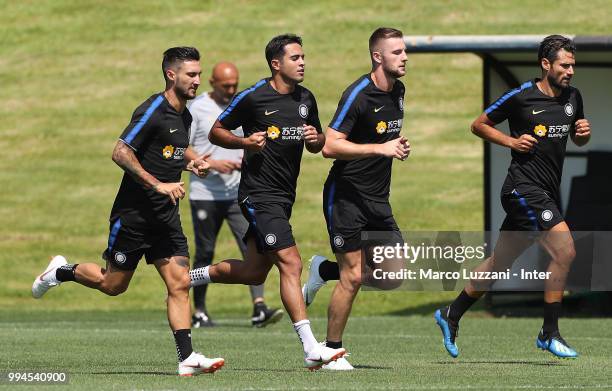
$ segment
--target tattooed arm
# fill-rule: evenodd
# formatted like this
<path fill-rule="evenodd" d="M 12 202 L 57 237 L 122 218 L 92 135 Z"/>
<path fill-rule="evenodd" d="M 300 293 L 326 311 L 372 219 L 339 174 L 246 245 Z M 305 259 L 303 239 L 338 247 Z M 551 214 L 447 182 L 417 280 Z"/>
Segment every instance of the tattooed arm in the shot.
<path fill-rule="evenodd" d="M 133 150 L 120 139 L 114 148 L 112 156 L 113 161 L 146 189 L 151 189 L 160 194 L 167 195 L 173 204 L 176 205 L 176 199 L 182 199 L 185 195 L 185 191 L 183 187 L 184 182 L 168 183 L 164 183 L 160 181 L 144 169 L 136 157 Z"/>

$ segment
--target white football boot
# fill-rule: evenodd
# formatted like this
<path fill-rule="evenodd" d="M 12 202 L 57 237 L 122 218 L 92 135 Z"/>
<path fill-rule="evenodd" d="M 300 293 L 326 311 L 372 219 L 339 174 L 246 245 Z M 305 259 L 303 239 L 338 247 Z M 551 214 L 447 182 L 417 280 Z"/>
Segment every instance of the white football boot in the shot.
<path fill-rule="evenodd" d="M 309 274 L 308 279 L 306 283 L 302 288 L 302 292 L 304 300 L 306 306 L 309 306 L 314 300 L 316 294 L 320 288 L 327 283 L 320 277 L 319 272 L 319 265 L 328 258 L 320 255 L 315 255 L 310 259 Z"/>
<path fill-rule="evenodd" d="M 57 280 L 56 275 L 56 270 L 60 267 L 68 263 L 65 257 L 58 255 L 52 258 L 48 266 L 43 273 L 36 278 L 32 286 L 32 296 L 37 299 L 41 297 L 51 288 L 60 285 L 61 282 Z"/>
<path fill-rule="evenodd" d="M 304 366 L 311 371 L 318 370 L 324 365 L 337 360 L 347 354 L 346 350 L 344 348 L 334 349 L 325 346 L 325 342 L 323 342 L 318 344 L 316 348 L 310 352 L 306 353 L 304 359 Z"/>
<path fill-rule="evenodd" d="M 192 352 L 192 354 L 186 359 L 178 364 L 178 376 L 195 376 L 204 373 L 213 373 L 222 367 L 225 362 L 223 358 L 208 358 L 200 353 Z"/>
<path fill-rule="evenodd" d="M 345 371 L 354 370 L 354 367 L 350 364 L 346 358 L 347 354 L 345 356 L 341 357 L 338 359 L 322 366 L 322 369 L 326 370 L 339 371 Z"/>

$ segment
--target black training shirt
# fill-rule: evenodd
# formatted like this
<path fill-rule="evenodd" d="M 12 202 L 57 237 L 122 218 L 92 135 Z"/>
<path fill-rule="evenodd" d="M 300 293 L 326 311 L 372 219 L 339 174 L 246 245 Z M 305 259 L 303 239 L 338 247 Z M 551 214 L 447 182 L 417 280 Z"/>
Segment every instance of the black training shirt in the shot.
<path fill-rule="evenodd" d="M 526 154 L 511 150 L 512 159 L 506 180 L 502 189 L 502 193 L 510 193 L 514 188 L 524 185 L 536 186 L 546 191 L 548 195 L 559 201 L 559 190 L 568 136 L 571 132 L 575 132 L 575 121 L 584 118 L 582 98 L 578 89 L 571 87 L 564 89 L 559 97 L 550 97 L 541 92 L 536 84 L 537 79 L 523 83 L 519 88 L 511 89 L 484 111 L 490 120 L 496 124 L 508 120 L 511 136 L 517 138 L 524 134 L 528 134 L 537 139 L 538 143 L 534 145 L 534 149 Z"/>
<path fill-rule="evenodd" d="M 403 102 L 405 89 L 402 81 L 396 80 L 391 91 L 387 92 L 381 90 L 376 87 L 369 74 L 361 77 L 347 88 L 344 92 L 339 103 L 337 110 L 329 127 L 337 131 L 347 134 L 347 141 L 359 144 L 381 144 L 399 137 L 403 121 Z M 336 193 L 343 192 L 353 194 L 375 201 L 386 201 L 389 197 L 392 164 L 393 158 L 381 156 L 376 156 L 351 160 L 335 160 L 329 175 L 335 181 Z"/>
<path fill-rule="evenodd" d="M 279 201 L 293 204 L 295 199 L 297 180 L 304 146 L 303 135 L 303 125 L 313 125 L 320 134 L 322 132 L 315 98 L 309 90 L 299 85 L 289 94 L 280 94 L 270 84 L 269 79 L 262 79 L 254 85 L 238 94 L 218 119 L 224 128 L 232 130 L 242 125 L 245 138 L 256 132 L 265 131 L 267 135 L 266 145 L 261 152 L 252 152 L 245 150 L 242 166 L 242 174 L 239 189 L 239 202 L 248 197 L 253 202 Z"/>
<path fill-rule="evenodd" d="M 134 111 L 131 121 L 119 138 L 133 150 L 143 169 L 164 183 L 179 182 L 184 165 L 184 153 L 189 144 L 189 131 L 192 118 L 187 108 L 180 114 L 171 106 L 161 92 L 152 96 L 144 102 Z M 173 205 L 168 197 L 157 193 L 151 189 L 146 189 L 132 178 L 128 173 L 124 173 L 120 188 L 116 197 L 111 215 L 111 219 L 120 214 L 133 214 L 142 218 L 147 221 L 167 222 L 178 210 L 178 205 Z"/>

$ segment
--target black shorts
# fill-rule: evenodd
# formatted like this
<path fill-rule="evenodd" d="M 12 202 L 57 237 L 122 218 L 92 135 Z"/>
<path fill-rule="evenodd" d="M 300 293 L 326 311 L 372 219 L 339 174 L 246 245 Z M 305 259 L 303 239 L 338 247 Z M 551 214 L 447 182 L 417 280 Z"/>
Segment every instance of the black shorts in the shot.
<path fill-rule="evenodd" d="M 502 231 L 534 231 L 549 230 L 556 225 L 564 221 L 559 204 L 542 189 L 535 186 L 524 186 L 514 189 L 508 193 L 502 193 L 501 198 L 502 205 L 507 215 L 500 229 Z"/>
<path fill-rule="evenodd" d="M 177 212 L 168 223 L 162 224 L 157 222 L 148 224 L 143 222 L 141 218 L 135 219 L 130 216 L 122 216 L 110 221 L 110 231 L 107 249 L 103 252 L 103 258 L 119 269 L 126 270 L 135 270 L 141 258 L 144 255 L 148 265 L 157 260 L 174 256 L 182 256 L 189 257 L 188 245 L 181 226 L 180 217 Z"/>
<path fill-rule="evenodd" d="M 374 201 L 361 197 L 357 194 L 338 193 L 335 186 L 335 182 L 328 180 L 325 185 L 323 195 L 323 209 L 328 231 L 331 249 L 335 253 L 345 253 L 362 249 L 366 244 L 362 239 L 362 231 L 392 232 L 390 234 L 376 235 L 382 239 L 375 242 L 368 240 L 367 246 L 376 245 L 392 245 L 404 242 L 393 215 L 391 207 L 388 201 Z"/>
<path fill-rule="evenodd" d="M 292 210 L 292 203 L 272 202 L 261 203 L 252 202 L 247 198 L 240 203 L 241 211 L 248 222 L 249 226 L 243 240 L 246 244 L 248 238 L 252 236 L 255 238 L 258 252 L 262 253 L 284 249 L 295 245 L 295 241 L 292 234 L 292 229 L 289 221 Z"/>

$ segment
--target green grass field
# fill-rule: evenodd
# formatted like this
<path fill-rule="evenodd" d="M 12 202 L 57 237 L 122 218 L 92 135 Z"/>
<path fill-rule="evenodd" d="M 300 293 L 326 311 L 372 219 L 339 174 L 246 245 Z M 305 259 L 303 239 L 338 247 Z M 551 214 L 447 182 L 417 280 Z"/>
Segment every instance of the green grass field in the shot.
<path fill-rule="evenodd" d="M 309 372 L 302 367 L 301 350 L 295 334 L 286 322 L 263 329 L 254 329 L 242 318 L 224 318 L 219 328 L 193 331 L 194 345 L 207 354 L 220 354 L 226 359 L 226 366 L 215 374 L 183 379 L 175 375 L 174 347 L 161 311 L 105 311 L 37 313 L 23 312 L 0 324 L 0 336 L 4 342 L 0 359 L 9 368 L 69 371 L 69 383 L 61 388 L 72 389 L 158 390 L 233 389 L 285 390 L 289 389 L 454 390 L 612 389 L 609 373 L 612 363 L 608 348 L 612 339 L 607 320 L 563 320 L 563 328 L 584 356 L 577 360 L 559 360 L 535 348 L 534 339 L 540 325 L 537 319 L 496 319 L 468 318 L 464 320 L 458 344 L 462 355 L 453 361 L 444 350 L 437 327 L 431 317 L 413 316 L 404 317 L 388 316 L 355 317 L 350 321 L 345 341 L 357 370 L 350 373 Z M 325 322 L 318 318 L 313 321 L 314 330 L 323 330 Z"/>
<path fill-rule="evenodd" d="M 569 1 L 366 1 L 155 1 L 0 0 L 0 151 L 0 261 L 3 279 L 0 285 L 0 369 L 60 368 L 72 372 L 71 386 L 82 389 L 303 388 L 517 389 L 575 387 L 586 389 L 611 387 L 603 373 L 612 367 L 606 351 L 612 336 L 604 320 L 563 320 L 564 335 L 585 355 L 576 362 L 556 361 L 533 348 L 539 319 L 492 319 L 481 309 L 465 322 L 461 337 L 464 356 L 452 365 L 441 349 L 438 333 L 430 318 L 433 308 L 455 296 L 452 292 L 364 292 L 357 298 L 346 338 L 359 370 L 352 374 L 308 373 L 301 369 L 297 340 L 286 320 L 268 330 L 250 330 L 245 323 L 251 309 L 246 286 L 213 286 L 209 291 L 209 310 L 224 327 L 194 333 L 197 348 L 226 356 L 229 366 L 217 375 L 190 381 L 169 376 L 175 370 L 174 347 L 165 322 L 163 285 L 153 268 L 141 265 L 126 293 L 114 299 L 69 283 L 37 302 L 29 296 L 32 280 L 44 267 L 50 255 L 61 253 L 74 262 L 99 261 L 108 237 L 108 216 L 122 173 L 110 158 L 112 148 L 137 104 L 164 87 L 160 67 L 162 51 L 174 45 L 193 45 L 201 49 L 206 76 L 214 62 L 229 60 L 239 65 L 242 89 L 269 74 L 262 50 L 272 36 L 288 31 L 303 35 L 307 64 L 305 85 L 316 94 L 323 125 L 329 122 L 344 88 L 369 69 L 367 39 L 374 28 L 383 25 L 398 27 L 406 34 L 610 34 L 612 10 L 609 0 Z M 479 230 L 483 228 L 482 143 L 468 132 L 469 123 L 481 110 L 481 60 L 473 54 L 410 55 L 406 85 L 404 135 L 412 142 L 412 157 L 394 167 L 391 199 L 397 221 L 404 230 Z M 292 221 L 294 232 L 305 260 L 313 253 L 329 254 L 320 193 L 331 162 L 305 153 Z M 325 311 L 331 289 L 325 287 L 310 310 L 317 336 L 323 339 Z M 237 257 L 238 252 L 229 232 L 224 227 L 215 258 Z M 279 306 L 278 275 L 274 270 L 267 283 L 266 296 L 271 305 Z M 184 230 L 193 245 L 188 203 L 181 205 Z"/>

